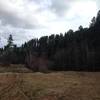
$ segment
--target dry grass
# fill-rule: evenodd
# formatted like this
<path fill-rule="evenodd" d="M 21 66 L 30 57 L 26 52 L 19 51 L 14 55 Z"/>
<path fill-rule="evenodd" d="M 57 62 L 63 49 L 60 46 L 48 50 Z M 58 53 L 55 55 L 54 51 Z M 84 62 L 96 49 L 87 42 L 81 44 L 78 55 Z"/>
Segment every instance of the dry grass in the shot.
<path fill-rule="evenodd" d="M 16 64 L 18 65 L 14 64 L 12 64 L 8 66 L 4 66 L 0 65 L 0 73 L 12 72 L 23 73 L 27 73 L 32 72 L 32 71 L 28 69 L 23 65 L 19 64 L 20 65 Z"/>
<path fill-rule="evenodd" d="M 40 73 L 1 73 L 0 76 L 0 100 L 100 100 L 100 72 L 63 72 L 59 72 L 55 73 L 50 73 L 46 74 Z"/>

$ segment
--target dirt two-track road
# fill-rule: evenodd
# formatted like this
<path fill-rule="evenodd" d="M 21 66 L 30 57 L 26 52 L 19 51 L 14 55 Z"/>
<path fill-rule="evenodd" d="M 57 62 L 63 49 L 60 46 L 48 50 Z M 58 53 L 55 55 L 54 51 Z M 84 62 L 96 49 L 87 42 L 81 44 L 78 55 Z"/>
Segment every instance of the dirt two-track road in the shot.
<path fill-rule="evenodd" d="M 15 73 L 7 72 L 5 73 L 0 73 L 0 100 L 100 100 L 100 72 L 56 72 L 44 74 L 42 73 Z"/>

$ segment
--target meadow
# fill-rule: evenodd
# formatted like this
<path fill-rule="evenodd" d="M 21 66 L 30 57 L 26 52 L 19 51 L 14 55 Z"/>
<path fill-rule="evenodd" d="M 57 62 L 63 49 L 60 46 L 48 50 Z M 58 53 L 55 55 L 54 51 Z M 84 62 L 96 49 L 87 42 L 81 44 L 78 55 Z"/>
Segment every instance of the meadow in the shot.
<path fill-rule="evenodd" d="M 45 73 L 35 72 L 37 73 L 30 72 L 28 71 L 27 73 L 23 73 L 11 72 L 0 73 L 0 100 L 100 100 L 100 72 L 76 72 L 72 71 L 64 72 L 66 71 L 58 72 Z"/>

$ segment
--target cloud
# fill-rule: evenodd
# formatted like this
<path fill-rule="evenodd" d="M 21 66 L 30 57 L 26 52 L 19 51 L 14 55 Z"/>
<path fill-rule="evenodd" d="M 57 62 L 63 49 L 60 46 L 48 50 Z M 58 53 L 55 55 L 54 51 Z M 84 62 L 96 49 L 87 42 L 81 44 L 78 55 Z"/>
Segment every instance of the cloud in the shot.
<path fill-rule="evenodd" d="M 31 10 L 33 9 L 35 9 L 35 7 L 32 7 L 32 9 L 31 8 L 31 6 L 33 6 L 35 5 L 28 4 L 26 3 L 30 3 L 26 0 L 5 0 L 7 1 L 1 0 L 0 3 L 0 19 L 2 24 L 6 26 L 7 25 L 11 25 L 13 27 L 28 28 L 34 28 L 39 27 L 38 21 L 37 20 L 35 14 L 33 14 Z M 30 6 L 30 9 L 29 7 Z"/>
<path fill-rule="evenodd" d="M 19 45 L 30 39 L 34 37 L 39 37 L 45 35 L 49 35 L 52 33 L 58 33 L 63 32 L 63 33 L 71 28 L 75 30 L 76 29 L 77 29 L 79 25 L 83 25 L 84 27 L 89 25 L 89 21 L 90 21 L 92 17 L 96 15 L 97 11 L 99 9 L 100 5 L 99 6 L 100 2 L 99 0 L 0 0 L 0 35 L 1 39 L 0 44 L 1 46 L 6 44 L 6 41 L 10 33 L 11 34 L 12 34 L 14 38 L 14 42 L 18 44 Z M 97 10 L 97 6 L 98 8 Z"/>
<path fill-rule="evenodd" d="M 100 11 L 100 0 L 96 0 L 97 6 Z"/>
<path fill-rule="evenodd" d="M 69 10 L 70 6 L 70 3 L 73 1 L 71 0 L 51 0 L 51 8 L 57 15 L 61 16 L 66 15 L 64 14 L 68 11 L 66 10 Z"/>

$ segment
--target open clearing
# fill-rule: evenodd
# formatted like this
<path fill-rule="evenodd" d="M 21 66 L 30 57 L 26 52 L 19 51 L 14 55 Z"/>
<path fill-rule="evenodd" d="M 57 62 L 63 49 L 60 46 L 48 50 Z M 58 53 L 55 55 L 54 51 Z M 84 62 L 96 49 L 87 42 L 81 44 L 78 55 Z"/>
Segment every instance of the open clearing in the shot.
<path fill-rule="evenodd" d="M 40 73 L 14 73 L 8 72 L 6 73 L 0 73 L 0 100 L 100 100 L 100 72 L 55 72 L 46 74 Z"/>

